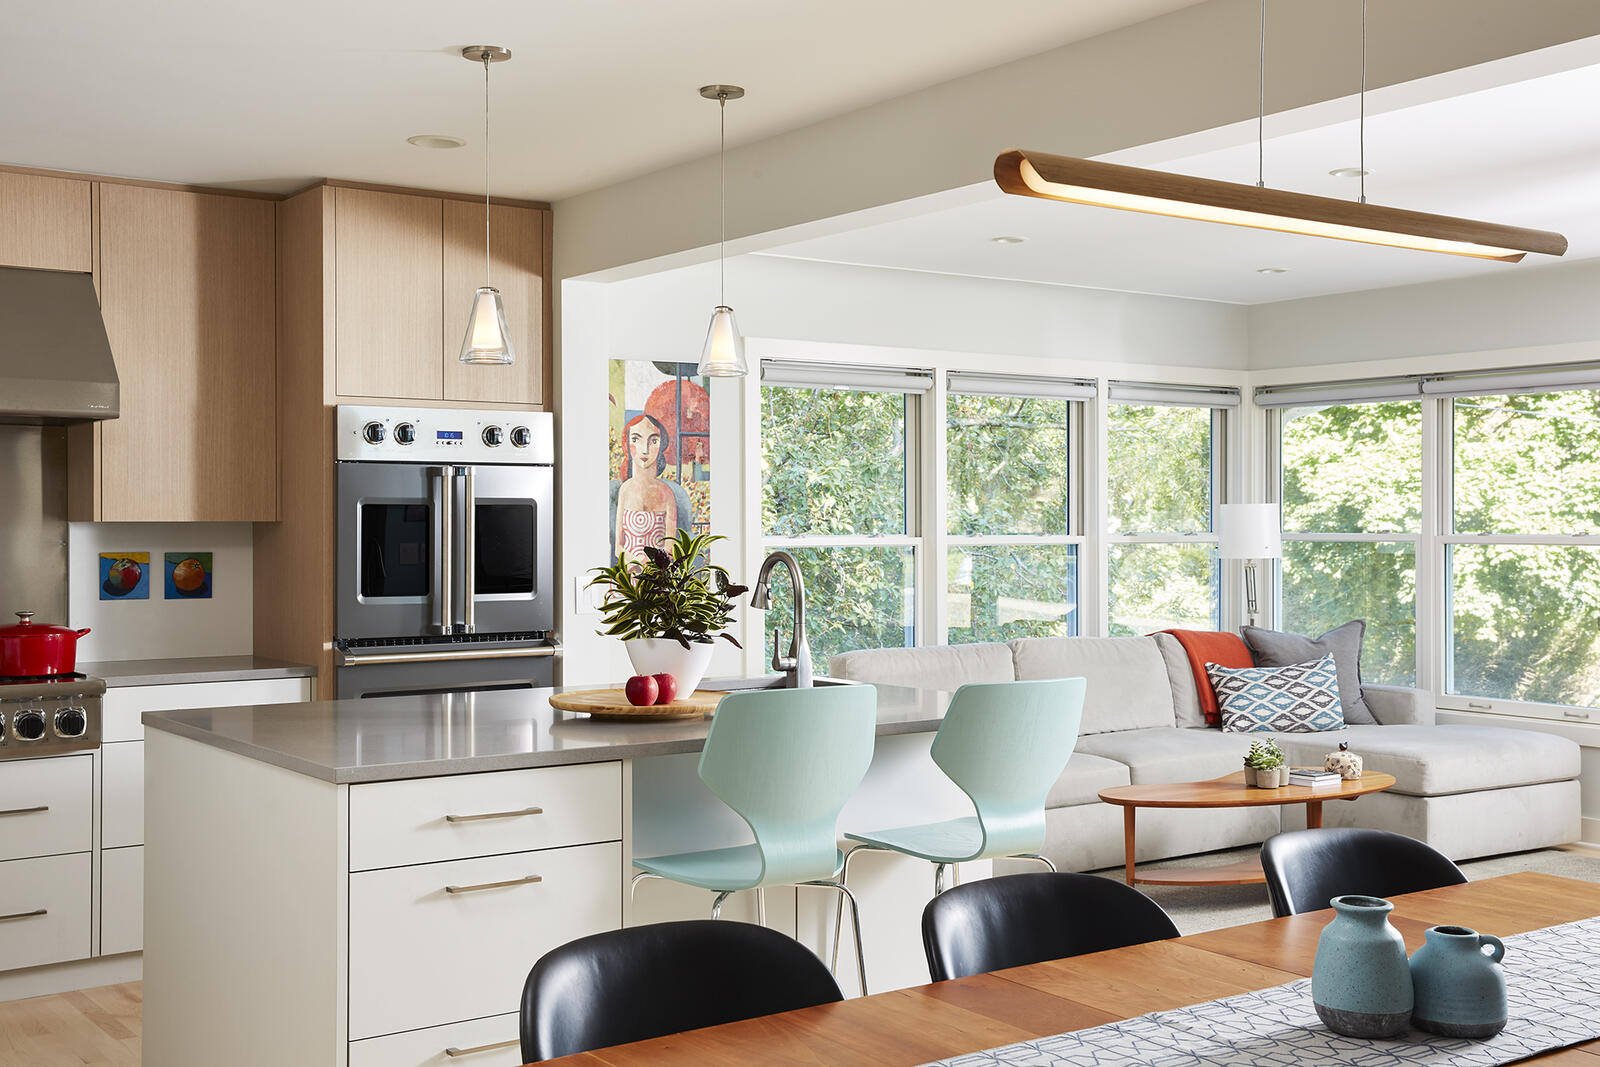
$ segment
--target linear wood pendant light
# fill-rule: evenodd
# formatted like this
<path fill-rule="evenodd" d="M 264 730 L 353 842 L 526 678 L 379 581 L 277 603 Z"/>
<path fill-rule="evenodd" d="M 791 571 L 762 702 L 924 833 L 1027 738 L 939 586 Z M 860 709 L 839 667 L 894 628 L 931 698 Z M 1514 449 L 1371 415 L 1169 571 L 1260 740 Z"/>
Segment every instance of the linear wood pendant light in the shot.
<path fill-rule="evenodd" d="M 993 170 L 999 188 L 1010 194 L 1358 242 L 1510 262 L 1521 261 L 1528 252 L 1562 256 L 1569 245 L 1562 234 L 1439 215 L 1024 150 L 1012 149 L 998 155 Z"/>

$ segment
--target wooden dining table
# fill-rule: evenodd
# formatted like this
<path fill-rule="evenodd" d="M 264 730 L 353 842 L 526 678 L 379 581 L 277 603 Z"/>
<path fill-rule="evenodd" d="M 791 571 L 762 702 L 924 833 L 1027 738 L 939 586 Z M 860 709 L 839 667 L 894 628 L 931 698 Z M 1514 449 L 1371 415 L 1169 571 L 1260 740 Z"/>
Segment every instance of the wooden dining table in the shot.
<path fill-rule="evenodd" d="M 914 1065 L 1280 985 L 1310 975 L 1319 934 L 1333 913 L 1326 910 L 915 987 L 588 1052 L 548 1062 L 566 1065 L 629 1067 L 694 1064 L 709 1067 L 758 1064 L 855 1065 Z M 1500 937 L 1600 915 L 1600 885 L 1537 873 L 1522 873 L 1394 897 L 1391 921 L 1414 951 L 1429 926 L 1444 924 L 1462 925 Z M 1546 1067 L 1600 1067 L 1599 1040 L 1525 1060 Z"/>

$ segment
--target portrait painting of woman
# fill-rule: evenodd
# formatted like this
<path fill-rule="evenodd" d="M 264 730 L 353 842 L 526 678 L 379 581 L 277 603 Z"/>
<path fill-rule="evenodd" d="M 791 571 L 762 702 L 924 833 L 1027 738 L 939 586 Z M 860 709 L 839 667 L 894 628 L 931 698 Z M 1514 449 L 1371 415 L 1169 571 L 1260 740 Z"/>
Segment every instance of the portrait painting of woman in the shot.
<path fill-rule="evenodd" d="M 659 547 L 681 530 L 697 533 L 708 532 L 710 508 L 710 405 L 706 379 L 696 377 L 697 365 L 673 362 L 613 360 L 610 367 L 610 559 L 641 560 L 645 547 Z"/>
<path fill-rule="evenodd" d="M 671 441 L 667 428 L 651 414 L 640 414 L 625 424 L 623 433 L 624 455 L 621 484 L 618 490 L 614 542 L 618 553 L 632 560 L 641 560 L 643 547 L 658 547 L 676 534 L 678 502 L 671 483 L 660 477 L 665 467 L 665 456 Z"/>

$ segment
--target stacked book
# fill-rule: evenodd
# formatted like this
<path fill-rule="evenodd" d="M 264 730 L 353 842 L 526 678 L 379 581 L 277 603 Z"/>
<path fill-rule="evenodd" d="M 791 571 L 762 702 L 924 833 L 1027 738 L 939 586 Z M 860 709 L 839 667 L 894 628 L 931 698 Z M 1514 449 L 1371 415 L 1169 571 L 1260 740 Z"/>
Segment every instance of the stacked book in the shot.
<path fill-rule="evenodd" d="M 1293 786 L 1303 786 L 1313 788 L 1337 788 L 1342 780 L 1339 772 L 1315 767 L 1290 767 L 1289 784 Z"/>

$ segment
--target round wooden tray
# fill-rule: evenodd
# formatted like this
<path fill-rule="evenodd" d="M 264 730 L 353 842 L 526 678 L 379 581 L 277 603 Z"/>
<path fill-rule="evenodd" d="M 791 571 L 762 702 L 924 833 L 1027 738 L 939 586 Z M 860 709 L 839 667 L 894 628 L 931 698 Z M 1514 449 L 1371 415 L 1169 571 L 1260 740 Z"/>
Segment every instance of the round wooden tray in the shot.
<path fill-rule="evenodd" d="M 560 710 L 586 713 L 594 720 L 627 721 L 664 721 L 704 717 L 713 713 L 719 701 L 726 694 L 720 691 L 700 690 L 669 703 L 644 706 L 632 706 L 621 689 L 599 689 L 552 694 L 549 698 L 550 705 Z"/>

